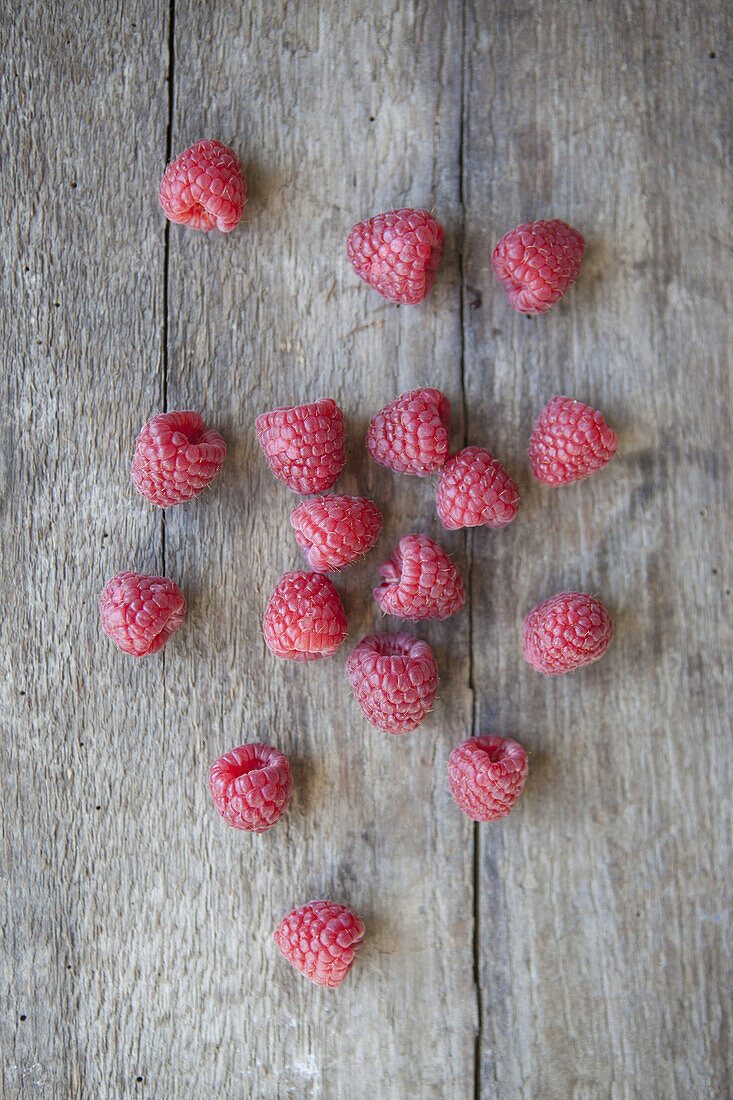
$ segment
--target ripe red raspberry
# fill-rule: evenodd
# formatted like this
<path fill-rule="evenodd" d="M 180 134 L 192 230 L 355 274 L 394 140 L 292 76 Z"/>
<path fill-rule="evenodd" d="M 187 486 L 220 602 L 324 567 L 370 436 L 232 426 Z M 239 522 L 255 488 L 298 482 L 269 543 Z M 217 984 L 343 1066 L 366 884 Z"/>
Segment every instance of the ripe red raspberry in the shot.
<path fill-rule="evenodd" d="M 497 736 L 483 736 L 463 741 L 450 755 L 448 771 L 451 792 L 462 811 L 475 821 L 483 822 L 499 820 L 509 814 L 521 792 L 528 774 L 528 757 L 523 747 L 514 740 Z"/>
<path fill-rule="evenodd" d="M 606 425 L 603 415 L 589 406 L 566 397 L 556 395 L 543 409 L 534 426 L 530 440 L 529 451 L 533 474 L 538 481 L 551 486 L 560 486 L 586 478 L 607 464 L 616 452 L 617 434 Z"/>
<path fill-rule="evenodd" d="M 463 583 L 457 567 L 441 547 L 425 534 L 408 534 L 401 539 L 391 559 L 381 566 L 379 572 L 384 579 L 374 591 L 374 597 L 384 612 L 411 621 L 430 619 L 444 620 L 464 607 L 466 599 Z"/>
<path fill-rule="evenodd" d="M 167 217 L 173 222 L 185 224 L 194 229 L 206 231 L 214 229 L 227 233 L 235 228 L 242 216 L 246 198 L 246 182 L 240 162 L 233 151 L 217 140 L 201 140 L 185 151 L 169 165 L 161 183 L 159 198 Z"/>
<path fill-rule="evenodd" d="M 432 288 L 442 257 L 444 238 L 444 228 L 424 209 L 399 209 L 380 214 L 358 223 L 352 228 L 347 241 L 347 256 L 358 275 L 386 299 L 405 304 L 418 304 L 426 298 Z"/>
<path fill-rule="evenodd" d="M 274 934 L 275 943 L 285 958 L 314 984 L 330 987 L 338 986 L 347 975 L 362 944 L 365 931 L 363 922 L 346 906 L 330 901 L 320 900 L 310 902 L 290 912 L 280 923 Z"/>
<path fill-rule="evenodd" d="M 308 661 L 333 655 L 338 649 L 346 636 L 347 622 L 337 590 L 329 579 L 315 572 L 297 571 L 284 574 L 271 596 L 266 609 L 263 624 L 264 635 L 267 646 L 275 656 L 298 661 Z"/>
<path fill-rule="evenodd" d="M 132 467 L 132 479 L 139 492 L 150 502 L 161 507 L 167 507 L 187 501 L 198 496 L 220 471 L 226 452 L 226 445 L 219 433 L 205 426 L 200 413 L 191 411 L 180 411 L 162 414 L 154 417 L 143 427 L 137 439 Z"/>
<path fill-rule="evenodd" d="M 438 682 L 438 669 L 431 650 L 427 643 L 403 631 L 366 636 L 355 648 L 347 660 L 346 668 L 353 691 L 365 716 L 370 723 L 384 732 L 395 734 L 405 733 L 419 726 L 431 708 L 436 695 Z"/>
<path fill-rule="evenodd" d="M 318 497 L 305 501 L 292 511 L 290 521 L 295 531 L 296 539 L 304 554 L 311 570 L 321 573 L 339 570 L 353 563 L 370 550 L 377 541 L 382 523 L 381 513 L 374 502 L 365 498 L 336 495 Z"/>
<path fill-rule="evenodd" d="M 302 495 L 315 494 L 329 489 L 339 477 L 345 462 L 345 432 L 343 412 L 332 399 L 323 398 L 309 404 L 295 407 L 280 407 L 259 416 L 256 422 L 257 436 L 273 474 L 293 491 Z"/>
<path fill-rule="evenodd" d="M 519 503 L 519 492 L 515 482 L 497 460 L 487 450 L 474 446 L 470 446 L 449 457 L 441 472 L 436 497 L 436 504 L 439 517 L 444 527 L 450 530 L 483 525 L 493 528 L 500 528 L 509 524 L 516 516 Z"/>
<path fill-rule="evenodd" d="M 181 627 L 186 611 L 186 602 L 178 586 L 167 578 L 146 575 L 125 571 L 110 579 L 102 591 L 99 604 L 103 630 L 123 652 L 138 657 L 150 655 L 161 649 L 171 635 Z"/>
<path fill-rule="evenodd" d="M 213 763 L 210 769 L 210 789 L 216 808 L 228 824 L 236 828 L 254 832 L 265 832 L 277 822 L 286 810 L 292 790 L 292 776 L 288 760 L 279 750 L 261 743 L 250 743 L 231 750 Z"/>
<path fill-rule="evenodd" d="M 370 423 L 366 437 L 367 448 L 375 461 L 398 473 L 407 473 L 422 477 L 427 476 L 439 470 L 447 460 L 449 445 L 449 426 L 450 402 L 438 389 L 415 389 L 404 394 L 377 413 Z"/>
<path fill-rule="evenodd" d="M 525 659 L 538 671 L 548 675 L 555 675 L 574 670 L 597 660 L 606 652 L 613 635 L 613 623 L 607 610 L 600 601 L 589 595 L 571 591 L 562 593 L 539 604 L 528 614 L 523 624 L 522 641 Z"/>
<path fill-rule="evenodd" d="M 544 312 L 560 299 L 575 280 L 580 271 L 585 243 L 579 232 L 560 220 L 554 219 L 522 224 L 506 234 L 497 244 L 492 255 L 492 268 L 507 293 L 508 303 L 518 311 L 529 314 L 539 314 Z"/>

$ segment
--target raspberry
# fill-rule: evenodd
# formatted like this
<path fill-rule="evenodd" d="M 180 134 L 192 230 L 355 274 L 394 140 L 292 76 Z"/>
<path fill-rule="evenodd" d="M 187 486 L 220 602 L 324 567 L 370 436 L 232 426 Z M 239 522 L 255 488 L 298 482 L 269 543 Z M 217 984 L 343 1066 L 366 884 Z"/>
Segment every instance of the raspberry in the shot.
<path fill-rule="evenodd" d="M 161 183 L 159 198 L 167 217 L 173 222 L 185 224 L 194 229 L 206 231 L 214 229 L 227 233 L 234 229 L 241 219 L 246 199 L 246 182 L 240 162 L 232 150 L 218 141 L 203 139 L 185 151 L 169 165 Z"/>
<path fill-rule="evenodd" d="M 492 268 L 507 293 L 509 304 L 518 311 L 529 314 L 542 314 L 561 298 L 578 276 L 586 243 L 579 232 L 560 220 L 554 219 L 522 224 L 506 234 L 497 244 L 492 255 Z"/>
<path fill-rule="evenodd" d="M 132 467 L 132 479 L 139 492 L 151 503 L 161 507 L 167 507 L 187 501 L 198 496 L 220 471 L 226 452 L 226 445 L 219 433 L 205 426 L 200 414 L 191 410 L 161 414 L 151 419 L 142 429 L 137 439 Z"/>
<path fill-rule="evenodd" d="M 274 656 L 297 661 L 308 661 L 333 655 L 346 637 L 347 622 L 337 590 L 329 579 L 315 572 L 298 571 L 286 573 L 273 591 L 265 612 L 263 627 L 266 644 Z"/>
<path fill-rule="evenodd" d="M 110 579 L 105 585 L 100 598 L 99 605 L 103 630 L 123 652 L 138 657 L 150 655 L 161 649 L 171 635 L 181 627 L 186 611 L 186 602 L 178 586 L 167 578 L 125 571 Z"/>
<path fill-rule="evenodd" d="M 497 736 L 484 736 L 465 740 L 451 752 L 448 767 L 449 782 L 452 794 L 462 811 L 475 821 L 483 822 L 498 820 L 508 815 L 520 795 L 528 775 L 528 757 L 523 747 L 514 740 Z"/>
<path fill-rule="evenodd" d="M 310 902 L 292 911 L 284 917 L 274 934 L 275 943 L 285 958 L 314 984 L 330 987 L 338 986 L 347 975 L 362 944 L 365 930 L 363 922 L 346 906 L 330 901 L 320 900 Z"/>
<path fill-rule="evenodd" d="M 257 436 L 273 474 L 293 491 L 302 495 L 318 493 L 329 489 L 339 477 L 345 462 L 345 433 L 343 412 L 332 399 L 323 398 L 309 404 L 295 407 L 280 407 L 259 416 L 256 422 Z"/>
<path fill-rule="evenodd" d="M 438 671 L 432 652 L 427 643 L 403 631 L 366 636 L 355 648 L 347 660 L 346 667 L 350 682 L 363 713 L 369 722 L 384 732 L 395 734 L 405 733 L 419 726 L 431 708 L 437 691 Z"/>
<path fill-rule="evenodd" d="M 277 822 L 286 810 L 292 790 L 292 776 L 287 758 L 277 749 L 261 743 L 250 743 L 234 749 L 216 760 L 210 767 L 210 789 L 216 808 L 228 824 L 236 828 L 254 832 L 265 832 Z"/>
<path fill-rule="evenodd" d="M 366 437 L 367 449 L 376 462 L 396 472 L 412 474 L 423 477 L 438 471 L 444 464 L 448 455 L 450 402 L 438 389 L 415 389 L 404 394 L 377 413 L 370 423 Z"/>
<path fill-rule="evenodd" d="M 555 396 L 543 409 L 534 426 L 530 440 L 529 451 L 533 474 L 538 481 L 551 486 L 560 486 L 586 478 L 607 464 L 616 453 L 617 435 L 606 424 L 602 414 L 587 405 L 563 396 Z"/>
<path fill-rule="evenodd" d="M 347 241 L 347 255 L 358 276 L 389 300 L 405 304 L 418 304 L 426 298 L 432 288 L 442 257 L 444 238 L 444 228 L 424 209 L 399 209 L 380 214 L 358 223 L 352 228 Z"/>
<path fill-rule="evenodd" d="M 483 525 L 493 528 L 500 528 L 507 525 L 515 518 L 519 503 L 519 491 L 514 481 L 497 460 L 486 450 L 475 446 L 470 446 L 449 457 L 441 472 L 436 497 L 436 504 L 439 517 L 444 527 L 450 530 Z"/>
<path fill-rule="evenodd" d="M 562 593 L 539 604 L 528 614 L 523 624 L 522 641 L 525 659 L 538 671 L 548 675 L 555 675 L 574 670 L 597 660 L 606 652 L 613 635 L 613 623 L 607 610 L 600 601 L 589 595 L 571 591 Z"/>
<path fill-rule="evenodd" d="M 464 606 L 466 599 L 463 583 L 458 569 L 442 548 L 426 535 L 408 534 L 401 539 L 391 559 L 380 567 L 379 573 L 384 579 L 374 591 L 374 597 L 383 611 L 406 620 L 445 619 L 457 612 Z"/>
<path fill-rule="evenodd" d="M 382 523 L 381 513 L 374 502 L 365 498 L 335 495 L 306 500 L 292 511 L 290 521 L 295 531 L 296 539 L 304 554 L 311 570 L 322 573 L 339 570 L 355 562 L 373 547 L 378 538 Z"/>

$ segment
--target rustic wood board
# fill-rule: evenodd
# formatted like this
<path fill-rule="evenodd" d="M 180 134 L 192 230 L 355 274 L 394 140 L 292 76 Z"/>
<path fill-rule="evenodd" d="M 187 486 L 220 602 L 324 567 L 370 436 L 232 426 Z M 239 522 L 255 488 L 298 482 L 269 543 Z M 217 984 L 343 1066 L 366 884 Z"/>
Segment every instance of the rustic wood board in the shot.
<path fill-rule="evenodd" d="M 0 316 L 5 354 L 0 520 L 5 598 L 2 697 L 3 1097 L 192 1097 L 730 1097 L 731 752 L 728 671 L 730 660 L 730 242 L 725 222 L 730 147 L 726 119 L 729 21 L 721 5 L 496 3 L 198 4 L 14 5 L 5 18 L 2 161 L 7 190 Z M 271 406 L 329 394 L 344 406 L 351 445 L 342 489 L 374 495 L 386 513 L 379 549 L 339 581 L 350 623 L 350 643 L 334 660 L 304 667 L 275 662 L 261 642 L 260 614 L 281 572 L 301 565 L 287 520 L 293 497 L 269 475 L 254 439 L 254 416 Z M 383 623 L 369 595 L 378 565 L 408 528 L 438 536 L 470 578 L 470 610 L 452 622 L 417 629 L 433 645 L 443 674 L 439 702 L 419 734 L 388 740 L 362 722 L 342 670 L 350 644 Z M 361 442 L 368 417 L 389 398 L 417 384 L 439 384 L 453 400 L 454 445 L 485 443 L 516 473 L 524 499 L 516 523 L 503 532 L 441 533 L 428 482 L 396 477 L 366 461 Z M 347 228 L 363 214 L 407 203 L 434 208 L 447 228 L 448 246 L 435 292 L 423 307 L 395 309 L 355 280 L 342 253 Z M 227 465 L 211 493 L 162 517 L 136 496 L 128 479 L 132 443 L 143 420 L 164 408 L 198 407 L 228 440 Z M 590 242 L 583 276 L 559 308 L 531 322 L 511 313 L 489 269 L 492 244 L 514 222 L 551 213 L 576 223 Z M 251 196 L 242 226 L 228 238 L 166 227 L 155 198 L 166 156 L 207 134 L 231 143 L 244 158 Z M 614 612 L 618 635 L 605 660 L 575 676 L 546 682 L 520 660 L 520 618 L 538 599 L 571 585 L 598 592 Z M 531 483 L 524 449 L 534 415 L 555 391 L 597 402 L 620 433 L 619 457 L 598 477 L 557 494 Z M 207 764 L 229 746 L 259 737 L 289 753 L 297 781 L 290 813 L 272 834 L 252 838 L 229 831 L 209 805 Z M 106 577 L 124 567 L 166 572 L 183 586 L 191 607 L 184 628 L 160 656 L 136 664 L 113 651 L 99 630 L 95 599 Z M 355 906 L 370 932 L 355 971 L 335 994 L 311 987 L 276 956 L 271 928 L 290 906 L 327 893 Z M 464 735 L 492 730 L 516 736 L 531 750 L 531 780 L 514 814 L 499 827 L 474 828 L 452 805 L 444 778 L 448 752 Z"/>

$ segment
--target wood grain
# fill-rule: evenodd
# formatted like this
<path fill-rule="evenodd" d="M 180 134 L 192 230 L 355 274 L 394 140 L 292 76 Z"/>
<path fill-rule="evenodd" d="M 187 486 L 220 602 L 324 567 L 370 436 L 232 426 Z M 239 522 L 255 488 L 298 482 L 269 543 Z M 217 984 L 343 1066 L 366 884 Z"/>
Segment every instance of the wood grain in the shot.
<path fill-rule="evenodd" d="M 731 1083 L 731 654 L 730 395 L 729 85 L 730 7 L 713 4 L 406 2 L 196 4 L 12 4 L 3 17 L 6 46 L 0 71 L 5 209 L 0 327 L 4 357 L 0 458 L 4 674 L 0 686 L 2 836 L 1 1095 L 13 1098 L 472 1098 L 729 1098 Z M 270 657 L 259 630 L 265 601 L 283 571 L 302 565 L 287 520 L 296 499 L 270 476 L 253 435 L 258 412 L 326 394 L 340 401 L 347 417 L 349 458 L 340 489 L 375 496 L 386 518 L 378 549 L 339 579 L 351 636 L 335 659 L 297 667 Z M 353 642 L 385 624 L 370 595 L 379 564 L 407 530 L 427 531 L 451 551 L 469 579 L 470 609 L 451 623 L 420 625 L 442 668 L 439 703 L 417 734 L 388 739 L 363 722 L 342 668 Z M 502 532 L 442 533 L 428 481 L 396 476 L 366 460 L 362 440 L 368 417 L 394 395 L 423 383 L 441 386 L 453 402 L 454 445 L 487 444 L 518 478 L 523 499 L 516 523 Z M 446 226 L 448 246 L 434 293 L 421 308 L 395 308 L 357 281 L 344 258 L 344 238 L 356 218 L 404 204 L 429 206 Z M 128 468 L 137 430 L 156 410 L 198 407 L 230 447 L 222 475 L 197 502 L 159 513 L 134 494 Z M 489 268 L 492 245 L 513 223 L 547 214 L 569 219 L 589 240 L 583 274 L 562 305 L 530 321 L 511 312 Z M 242 225 L 228 237 L 166 227 L 155 197 L 167 155 L 206 135 L 229 142 L 244 159 L 250 194 Z M 571 677 L 543 680 L 521 661 L 520 620 L 533 603 L 568 586 L 597 592 L 613 611 L 618 634 L 604 661 Z M 533 484 L 524 452 L 534 416 L 555 391 L 596 403 L 620 434 L 619 456 L 598 477 L 557 492 Z M 289 813 L 270 835 L 234 835 L 214 813 L 207 788 L 208 763 L 228 747 L 257 738 L 280 745 L 292 759 L 296 785 Z M 158 657 L 133 663 L 101 636 L 95 600 L 107 576 L 128 567 L 165 572 L 184 587 L 190 610 L 183 628 Z M 349 980 L 333 993 L 311 987 L 276 955 L 271 929 L 291 906 L 324 894 L 353 905 L 368 925 L 366 945 Z M 516 811 L 501 826 L 474 828 L 452 805 L 444 775 L 449 750 L 472 731 L 512 734 L 531 749 L 530 781 Z"/>
<path fill-rule="evenodd" d="M 476 4 L 467 22 L 465 174 L 465 354 L 470 438 L 494 450 L 518 477 L 523 500 L 517 520 L 506 532 L 473 535 L 472 605 L 478 728 L 515 736 L 533 751 L 526 793 L 504 829 L 480 832 L 481 1095 L 507 1097 L 730 1097 L 732 749 L 728 690 L 731 651 L 730 542 L 730 245 L 720 219 L 729 198 L 729 124 L 723 68 L 709 55 L 726 40 L 719 4 L 555 4 L 495 5 L 491 21 Z M 515 223 L 547 215 L 565 218 L 587 235 L 588 247 L 581 277 L 562 305 L 531 321 L 506 308 L 488 263 L 494 242 Z M 517 658 L 522 617 L 537 601 L 569 587 L 596 593 L 610 606 L 616 622 L 616 639 L 603 661 L 572 676 L 543 679 Z M 555 392 L 601 407 L 620 435 L 618 458 L 600 475 L 557 492 L 532 482 L 524 449 L 535 415 Z"/>

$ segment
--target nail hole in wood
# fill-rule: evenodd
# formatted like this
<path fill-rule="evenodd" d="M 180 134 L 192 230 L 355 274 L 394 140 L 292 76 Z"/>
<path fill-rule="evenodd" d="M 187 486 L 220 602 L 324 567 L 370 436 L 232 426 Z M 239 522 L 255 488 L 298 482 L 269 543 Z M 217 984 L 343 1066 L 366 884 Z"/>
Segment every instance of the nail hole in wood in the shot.
<path fill-rule="evenodd" d="M 717 54 L 716 51 L 711 51 L 709 55 L 711 59 L 715 59 L 717 58 Z"/>
<path fill-rule="evenodd" d="M 19 1017 L 19 1018 L 21 1022 L 25 1021 L 27 1017 L 26 1016 L 25 1014 L 21 1014 Z"/>

